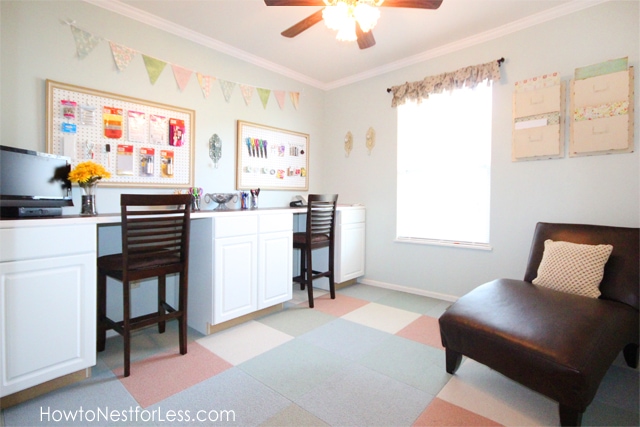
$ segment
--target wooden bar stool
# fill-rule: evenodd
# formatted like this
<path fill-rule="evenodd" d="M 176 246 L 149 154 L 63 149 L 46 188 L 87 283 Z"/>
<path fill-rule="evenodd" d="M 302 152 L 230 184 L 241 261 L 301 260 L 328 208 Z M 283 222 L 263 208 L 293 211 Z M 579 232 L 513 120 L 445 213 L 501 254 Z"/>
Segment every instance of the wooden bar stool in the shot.
<path fill-rule="evenodd" d="M 124 377 L 130 376 L 130 351 L 131 331 L 158 323 L 159 333 L 164 333 L 166 320 L 178 319 L 179 325 L 179 340 L 180 354 L 187 354 L 187 309 L 188 261 L 191 195 L 143 195 L 121 194 L 122 253 L 98 257 L 97 263 L 98 276 L 97 285 L 97 351 L 103 351 L 105 347 L 107 330 L 113 329 L 124 337 Z M 158 277 L 158 311 L 131 319 L 130 293 L 132 281 Z M 123 298 L 123 321 L 116 322 L 107 317 L 106 309 L 107 295 L 106 289 L 107 275 L 122 282 Z M 165 301 L 166 295 L 166 274 L 179 274 L 178 290 L 179 294 L 177 310 Z"/>
<path fill-rule="evenodd" d="M 300 249 L 300 275 L 293 278 L 293 282 L 300 282 L 302 291 L 307 286 L 309 307 L 314 308 L 312 280 L 322 277 L 329 277 L 331 299 L 335 299 L 334 266 L 335 226 L 337 194 L 329 195 L 320 195 L 310 194 L 308 198 L 306 228 L 305 232 L 297 232 L 293 234 L 293 248 Z M 312 250 L 324 247 L 329 247 L 328 270 L 323 272 L 312 270 Z"/>

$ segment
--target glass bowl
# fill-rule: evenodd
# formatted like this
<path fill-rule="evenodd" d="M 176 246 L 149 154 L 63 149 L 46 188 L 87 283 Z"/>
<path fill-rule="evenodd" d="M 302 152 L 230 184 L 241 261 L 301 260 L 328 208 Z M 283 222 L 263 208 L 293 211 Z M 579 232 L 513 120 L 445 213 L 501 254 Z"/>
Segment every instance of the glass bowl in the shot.
<path fill-rule="evenodd" d="M 237 193 L 214 193 L 210 194 L 208 192 L 205 196 L 205 203 L 215 202 L 219 204 L 214 210 L 226 210 L 229 208 L 225 205 L 231 201 L 236 202 L 238 197 Z"/>

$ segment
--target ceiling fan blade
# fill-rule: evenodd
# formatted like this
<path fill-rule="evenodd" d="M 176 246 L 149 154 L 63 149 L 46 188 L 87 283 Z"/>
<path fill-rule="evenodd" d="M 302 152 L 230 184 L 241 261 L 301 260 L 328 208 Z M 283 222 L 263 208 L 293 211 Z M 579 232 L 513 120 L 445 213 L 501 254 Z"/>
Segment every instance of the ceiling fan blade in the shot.
<path fill-rule="evenodd" d="M 360 25 L 356 21 L 356 28 L 357 42 L 360 49 L 366 49 L 375 45 L 376 42 L 371 30 L 367 32 L 362 31 Z"/>
<path fill-rule="evenodd" d="M 284 37 L 292 38 L 319 22 L 323 19 L 322 13 L 323 9 L 322 9 L 309 16 L 281 33 Z"/>
<path fill-rule="evenodd" d="M 324 0 L 264 0 L 267 6 L 325 6 Z"/>
<path fill-rule="evenodd" d="M 429 9 L 438 9 L 444 0 L 385 0 L 381 6 L 386 7 L 414 8 Z"/>

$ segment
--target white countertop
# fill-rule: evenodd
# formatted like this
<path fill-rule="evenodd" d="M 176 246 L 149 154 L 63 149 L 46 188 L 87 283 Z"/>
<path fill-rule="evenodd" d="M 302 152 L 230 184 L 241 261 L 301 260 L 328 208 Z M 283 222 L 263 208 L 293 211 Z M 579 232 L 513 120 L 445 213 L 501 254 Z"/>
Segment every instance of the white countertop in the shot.
<path fill-rule="evenodd" d="M 103 214 L 96 216 L 66 215 L 58 217 L 36 218 L 6 219 L 0 220 L 0 228 L 10 228 L 33 227 L 59 225 L 102 224 L 116 224 L 121 222 L 121 218 L 119 213 Z M 241 214 L 273 214 L 289 212 L 293 214 L 297 214 L 306 213 L 307 207 L 284 207 L 282 208 L 264 208 L 244 210 L 239 209 L 217 210 L 204 210 L 191 212 L 191 219 L 197 219 L 208 218 L 218 216 L 225 216 Z M 339 205 L 336 210 L 364 209 L 364 205 Z"/>

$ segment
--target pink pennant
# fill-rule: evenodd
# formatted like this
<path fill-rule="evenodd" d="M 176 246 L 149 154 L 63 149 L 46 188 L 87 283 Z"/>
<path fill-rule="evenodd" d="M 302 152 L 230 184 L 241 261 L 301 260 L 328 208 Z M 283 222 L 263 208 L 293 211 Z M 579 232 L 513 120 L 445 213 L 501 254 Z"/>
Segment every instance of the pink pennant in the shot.
<path fill-rule="evenodd" d="M 252 97 L 254 91 L 254 87 L 253 86 L 241 84 L 240 86 L 243 97 L 247 106 L 250 105 Z"/>
<path fill-rule="evenodd" d="M 184 91 L 192 74 L 192 71 L 184 68 L 177 65 L 172 64 L 173 73 L 177 83 L 181 91 Z"/>
<path fill-rule="evenodd" d="M 281 90 L 274 90 L 274 95 L 277 101 L 280 108 L 280 109 L 284 109 L 285 95 L 285 91 Z"/>

